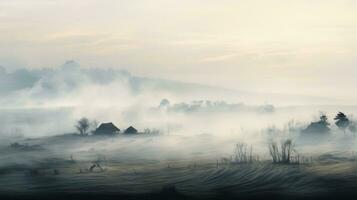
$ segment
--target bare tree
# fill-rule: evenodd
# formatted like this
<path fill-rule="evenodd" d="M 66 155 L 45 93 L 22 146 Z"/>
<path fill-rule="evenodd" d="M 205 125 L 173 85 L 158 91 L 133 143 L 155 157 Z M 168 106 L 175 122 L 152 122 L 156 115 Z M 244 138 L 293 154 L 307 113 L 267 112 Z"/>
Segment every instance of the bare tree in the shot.
<path fill-rule="evenodd" d="M 89 129 L 90 125 L 90 123 L 88 119 L 84 117 L 82 118 L 79 120 L 78 120 L 76 125 L 75 126 L 78 131 L 79 131 L 80 135 L 87 135 L 87 130 Z"/>

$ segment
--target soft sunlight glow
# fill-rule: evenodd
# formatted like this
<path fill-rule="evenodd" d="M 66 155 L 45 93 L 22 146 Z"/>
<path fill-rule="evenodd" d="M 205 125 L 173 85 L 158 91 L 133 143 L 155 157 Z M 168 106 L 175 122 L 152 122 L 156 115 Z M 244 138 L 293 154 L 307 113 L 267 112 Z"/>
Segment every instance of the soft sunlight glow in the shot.
<path fill-rule="evenodd" d="M 357 49 L 356 29 L 357 19 L 357 3 L 352 0 L 317 0 L 313 1 L 301 0 L 288 1 L 282 0 L 261 1 L 253 0 L 192 1 L 188 0 L 158 0 L 154 2 L 147 0 L 86 0 L 81 1 L 59 0 L 55 1 L 35 0 L 1 0 L 0 5 L 0 64 L 9 69 L 21 67 L 34 68 L 56 66 L 69 59 L 80 61 L 83 67 L 109 67 L 126 69 L 138 75 L 180 80 L 234 89 L 291 94 L 295 93 L 322 96 L 340 95 L 344 98 L 351 97 L 351 91 L 356 83 L 356 59 L 354 55 Z"/>

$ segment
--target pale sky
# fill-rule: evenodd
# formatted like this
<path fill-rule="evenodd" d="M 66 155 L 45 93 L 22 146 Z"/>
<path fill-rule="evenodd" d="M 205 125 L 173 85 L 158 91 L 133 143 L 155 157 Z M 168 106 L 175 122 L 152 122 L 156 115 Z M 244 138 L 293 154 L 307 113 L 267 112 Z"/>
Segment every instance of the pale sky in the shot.
<path fill-rule="evenodd" d="M 83 67 L 108 67 L 126 69 L 136 75 L 164 78 L 198 83 L 235 89 L 281 93 L 291 93 L 329 96 L 340 95 L 344 98 L 357 97 L 355 89 L 357 84 L 357 1 L 351 0 L 186 0 L 0 0 L 0 64 L 8 69 L 13 69 L 21 67 L 31 68 L 52 67 L 57 66 L 70 59 L 80 62 Z"/>

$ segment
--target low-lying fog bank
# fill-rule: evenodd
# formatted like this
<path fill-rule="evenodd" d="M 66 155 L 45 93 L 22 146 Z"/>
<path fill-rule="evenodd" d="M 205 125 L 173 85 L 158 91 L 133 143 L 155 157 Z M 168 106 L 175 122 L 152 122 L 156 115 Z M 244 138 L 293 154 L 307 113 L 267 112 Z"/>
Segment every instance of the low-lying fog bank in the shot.
<path fill-rule="evenodd" d="M 356 138 L 357 127 L 354 115 L 357 111 L 357 106 L 342 106 L 340 102 L 329 99 L 325 101 L 319 98 L 277 95 L 267 95 L 225 90 L 211 87 L 165 80 L 159 80 L 133 76 L 124 71 L 93 69 L 82 69 L 74 62 L 69 62 L 56 69 L 28 70 L 10 72 L 2 71 L 0 75 L 11 87 L 0 88 L 0 176 L 0 195 L 20 192 L 45 192 L 66 191 L 73 194 L 77 191 L 90 192 L 95 188 L 98 193 L 104 192 L 145 193 L 160 190 L 168 184 L 177 186 L 177 190 L 185 195 L 196 193 L 210 196 L 214 191 L 263 194 L 267 190 L 292 195 L 323 193 L 340 188 L 333 185 L 335 180 L 356 183 L 355 170 L 357 157 Z M 92 135 L 98 124 L 111 122 L 121 130 L 120 135 L 110 136 Z M 92 123 L 87 135 L 78 134 L 75 126 L 82 117 L 88 118 Z M 122 133 L 130 126 L 134 126 L 141 134 L 128 136 Z M 311 130 L 325 132 L 310 134 Z M 175 187 L 169 187 L 170 192 L 175 191 Z M 30 79 L 22 82 L 23 76 Z"/>
<path fill-rule="evenodd" d="M 1 112 L 4 117 L 0 146 L 0 196 L 24 198 L 37 198 L 44 194 L 52 194 L 56 196 L 58 191 L 62 191 L 61 195 L 70 194 L 82 198 L 88 193 L 95 195 L 112 194 L 114 198 L 122 195 L 126 198 L 136 198 L 153 194 L 153 198 L 180 197 L 194 198 L 217 197 L 229 192 L 231 198 L 254 194 L 258 196 L 265 196 L 265 190 L 275 195 L 290 197 L 322 197 L 335 195 L 342 191 L 350 190 L 349 194 L 353 194 L 356 178 L 357 155 L 356 146 L 357 138 L 348 128 L 344 131 L 336 127 L 334 118 L 339 110 L 345 111 L 349 120 L 354 121 L 353 113 L 357 113 L 357 107 L 321 106 L 276 107 L 272 110 L 255 110 L 258 106 L 250 106 L 248 110 L 214 111 L 200 108 L 186 112 L 149 107 L 138 112 L 120 112 L 109 108 L 97 110 L 94 115 L 86 115 L 92 120 L 111 121 L 119 127 L 122 131 L 119 135 L 109 136 L 87 135 L 77 134 L 74 126 L 81 115 L 72 108 L 44 109 L 7 109 Z M 292 163 L 274 163 L 270 152 L 271 144 L 276 142 L 281 152 L 281 143 L 290 139 L 292 143 Z M 309 134 L 301 132 L 310 124 L 319 120 L 322 113 L 327 116 L 331 132 Z M 133 125 L 142 132 L 145 128 L 158 129 L 160 133 L 150 134 L 126 135 L 122 133 L 128 125 Z M 237 159 L 237 150 L 246 144 L 245 152 L 248 162 Z M 336 181 L 350 184 L 342 188 L 335 184 Z"/>
<path fill-rule="evenodd" d="M 212 163 L 230 161 L 234 161 L 236 153 L 237 144 L 243 144 L 247 145 L 247 154 L 251 153 L 254 157 L 258 157 L 260 161 L 272 161 L 269 151 L 269 145 L 273 142 L 279 144 L 287 139 L 291 139 L 293 151 L 294 155 L 309 160 L 318 160 L 321 155 L 330 156 L 329 159 L 348 159 L 353 160 L 357 156 L 356 145 L 357 139 L 353 134 L 345 135 L 342 131 L 336 130 L 327 135 L 310 135 L 302 134 L 297 130 L 279 129 L 275 128 L 254 132 L 250 132 L 242 130 L 238 132 L 222 133 L 223 136 L 208 133 L 196 134 L 186 134 L 176 133 L 156 135 L 145 135 L 145 134 L 130 136 L 126 135 L 110 136 L 81 136 L 77 134 L 71 134 L 30 139 L 20 138 L 13 138 L 2 141 L 0 147 L 2 153 L 0 156 L 0 167 L 4 167 L 18 165 L 30 165 L 50 159 L 54 159 L 73 160 L 90 163 L 96 160 L 100 157 L 104 157 L 106 161 L 136 163 L 147 162 L 168 163 L 172 161 L 183 162 L 208 162 Z"/>
<path fill-rule="evenodd" d="M 60 135 L 66 133 L 72 133 L 76 131 L 75 127 L 76 121 L 82 117 L 86 117 L 99 123 L 104 122 L 112 122 L 117 125 L 120 129 L 124 129 L 132 125 L 142 131 L 146 128 L 159 129 L 163 132 L 179 132 L 185 135 L 208 133 L 220 136 L 243 130 L 254 131 L 258 131 L 273 127 L 283 128 L 293 121 L 295 126 L 306 127 L 311 121 L 315 121 L 319 119 L 321 113 L 326 114 L 331 125 L 331 127 L 336 128 L 333 119 L 338 112 L 342 111 L 347 115 L 349 119 L 354 120 L 354 114 L 357 113 L 357 106 L 298 106 L 280 107 L 274 106 L 273 109 L 265 110 L 259 110 L 265 106 L 245 106 L 242 103 L 243 110 L 212 110 L 202 109 L 195 111 L 169 111 L 159 108 L 159 103 L 144 107 L 140 107 L 123 110 L 116 107 L 65 107 L 43 108 L 16 108 L 0 109 L 1 126 L 0 135 L 2 138 L 9 137 L 36 137 Z"/>
<path fill-rule="evenodd" d="M 224 137 L 208 134 L 193 134 L 184 136 L 179 134 L 161 135 L 113 136 L 115 137 L 95 136 L 65 135 L 45 137 L 34 139 L 22 139 L 3 141 L 0 147 L 0 196 L 24 198 L 38 198 L 45 194 L 52 195 L 58 198 L 66 194 L 80 198 L 88 194 L 105 196 L 111 194 L 113 198 L 122 195 L 133 198 L 138 198 L 142 195 L 149 195 L 157 194 L 156 198 L 184 198 L 227 198 L 227 191 L 230 198 L 254 194 L 258 197 L 266 196 L 266 190 L 270 191 L 270 195 L 278 195 L 282 197 L 309 198 L 336 195 L 340 190 L 349 191 L 353 195 L 353 189 L 357 179 L 356 175 L 357 157 L 354 153 L 356 138 L 350 135 L 346 136 L 339 132 L 333 132 L 328 136 L 317 136 L 313 137 L 303 136 L 294 132 L 289 133 L 294 142 L 294 149 L 307 159 L 307 163 L 293 164 L 273 164 L 268 149 L 269 134 L 282 134 L 278 129 L 273 133 L 269 129 L 258 132 L 239 132 L 243 135 L 248 133 L 250 137 L 245 137 L 229 134 Z M 236 144 L 242 141 L 251 146 L 254 156 L 258 155 L 260 159 L 249 163 L 238 163 L 234 162 Z M 343 184 L 350 183 L 344 186 L 335 185 L 336 181 Z"/>

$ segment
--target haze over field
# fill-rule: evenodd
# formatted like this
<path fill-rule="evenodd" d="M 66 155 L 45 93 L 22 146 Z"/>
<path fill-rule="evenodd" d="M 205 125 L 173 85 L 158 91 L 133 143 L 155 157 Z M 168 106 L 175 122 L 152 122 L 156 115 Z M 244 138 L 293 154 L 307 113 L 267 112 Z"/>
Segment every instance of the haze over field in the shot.
<path fill-rule="evenodd" d="M 88 117 L 99 122 L 116 122 L 122 129 L 134 124 L 142 129 L 149 128 L 155 128 L 167 131 L 168 127 L 182 127 L 171 129 L 171 131 L 178 130 L 187 134 L 200 134 L 208 132 L 223 135 L 219 132 L 230 132 L 244 128 L 253 129 L 257 131 L 273 125 L 282 126 L 291 120 L 295 120 L 305 124 L 317 117 L 320 112 L 328 112 L 331 116 L 340 110 L 347 110 L 351 115 L 357 109 L 353 106 L 344 106 L 341 99 L 326 98 L 303 95 L 290 95 L 249 92 L 209 86 L 198 84 L 136 76 L 124 70 L 93 68 L 84 68 L 74 61 L 69 61 L 55 68 L 29 69 L 23 68 L 12 71 L 2 68 L 0 75 L 1 115 L 2 135 L 12 135 L 41 136 L 68 133 L 75 131 L 74 125 L 75 121 L 84 116 Z M 170 110 L 163 110 L 159 106 L 163 99 L 168 99 Z"/>
<path fill-rule="evenodd" d="M 327 113 L 331 119 L 337 111 L 344 111 L 353 119 L 357 97 L 353 92 L 357 73 L 354 67 L 356 60 L 354 53 L 356 49 L 355 27 L 357 15 L 354 11 L 357 5 L 354 1 L 292 1 L 288 3 L 282 0 L 262 1 L 171 1 L 158 0 L 154 2 L 144 0 L 132 1 L 94 0 L 84 1 L 2 0 L 0 4 L 0 94 L 1 135 L 11 135 L 42 136 L 73 132 L 75 120 L 85 116 L 103 123 L 112 121 L 122 128 L 134 125 L 142 129 L 149 128 L 199 134 L 209 132 L 232 132 L 231 130 L 253 129 L 257 131 L 272 126 L 282 126 L 292 119 L 305 126 L 322 112 Z M 157 109 L 162 99 L 169 99 L 172 112 L 163 112 Z"/>
<path fill-rule="evenodd" d="M 357 94 L 354 89 L 357 84 L 357 0 L 113 0 L 0 0 L 0 199 L 149 199 L 254 199 L 329 199 L 355 199 L 357 191 L 357 138 Z"/>

